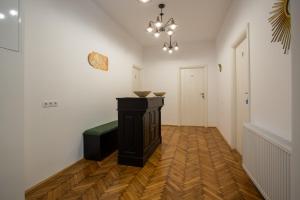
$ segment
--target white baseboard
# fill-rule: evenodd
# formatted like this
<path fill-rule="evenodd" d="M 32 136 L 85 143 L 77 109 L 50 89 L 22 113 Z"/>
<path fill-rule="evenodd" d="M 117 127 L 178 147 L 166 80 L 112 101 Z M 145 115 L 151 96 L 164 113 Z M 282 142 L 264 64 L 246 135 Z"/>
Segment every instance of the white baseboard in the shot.
<path fill-rule="evenodd" d="M 164 123 L 160 125 L 164 126 L 179 126 L 181 125 L 170 123 Z M 213 128 L 217 127 L 217 124 L 215 123 L 208 123 L 207 127 Z"/>
<path fill-rule="evenodd" d="M 213 122 L 208 122 L 207 126 L 210 127 L 217 127 L 217 123 Z"/>

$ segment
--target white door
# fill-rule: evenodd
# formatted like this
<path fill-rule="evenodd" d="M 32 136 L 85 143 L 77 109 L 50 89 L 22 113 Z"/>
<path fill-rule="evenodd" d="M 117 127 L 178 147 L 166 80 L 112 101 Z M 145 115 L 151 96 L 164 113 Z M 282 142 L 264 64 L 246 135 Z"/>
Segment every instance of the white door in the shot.
<path fill-rule="evenodd" d="M 133 67 L 132 76 L 132 90 L 135 91 L 141 90 L 141 80 L 140 69 Z"/>
<path fill-rule="evenodd" d="M 237 96 L 236 103 L 237 101 L 236 110 L 236 123 L 237 121 L 236 128 L 236 147 L 238 152 L 242 155 L 242 151 L 243 143 L 242 145 L 243 133 L 243 129 L 244 123 L 249 122 L 250 115 L 249 98 L 249 65 L 248 50 L 247 39 L 244 40 L 244 41 L 240 43 L 238 47 L 236 49 L 236 98 Z"/>
<path fill-rule="evenodd" d="M 181 125 L 186 126 L 205 126 L 205 100 L 206 96 L 205 85 L 205 73 L 204 68 L 194 68 L 192 69 L 181 69 L 181 121 Z"/>

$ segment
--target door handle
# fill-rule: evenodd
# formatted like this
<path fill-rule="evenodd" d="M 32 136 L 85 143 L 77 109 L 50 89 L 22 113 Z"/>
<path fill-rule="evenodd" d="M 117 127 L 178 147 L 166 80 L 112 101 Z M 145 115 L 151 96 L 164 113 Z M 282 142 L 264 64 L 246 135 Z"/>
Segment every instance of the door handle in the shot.
<path fill-rule="evenodd" d="M 250 104 L 249 103 L 249 94 L 250 93 L 246 92 L 244 93 L 246 97 L 245 102 L 246 105 Z"/>

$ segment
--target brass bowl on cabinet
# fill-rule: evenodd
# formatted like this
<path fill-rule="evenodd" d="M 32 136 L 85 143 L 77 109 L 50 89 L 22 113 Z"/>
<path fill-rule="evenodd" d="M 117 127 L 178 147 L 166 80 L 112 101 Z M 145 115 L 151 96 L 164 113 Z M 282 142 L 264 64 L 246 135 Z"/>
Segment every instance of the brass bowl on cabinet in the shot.
<path fill-rule="evenodd" d="M 148 96 L 151 92 L 152 91 L 134 91 L 134 95 L 135 94 L 139 97 L 144 98 Z"/>
<path fill-rule="evenodd" d="M 153 92 L 154 95 L 158 97 L 162 97 L 165 96 L 166 92 Z"/>

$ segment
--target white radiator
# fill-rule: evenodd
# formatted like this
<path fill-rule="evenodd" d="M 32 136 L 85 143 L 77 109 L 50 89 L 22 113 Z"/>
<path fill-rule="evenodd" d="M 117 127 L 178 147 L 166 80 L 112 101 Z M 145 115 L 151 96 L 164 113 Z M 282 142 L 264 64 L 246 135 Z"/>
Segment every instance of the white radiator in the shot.
<path fill-rule="evenodd" d="M 290 200 L 291 196 L 290 194 L 291 188 L 290 166 L 291 158 L 291 143 L 277 136 L 259 128 L 250 124 L 245 124 L 244 130 L 243 143 L 243 166 L 247 173 L 265 198 L 265 199 L 270 200 Z"/>

